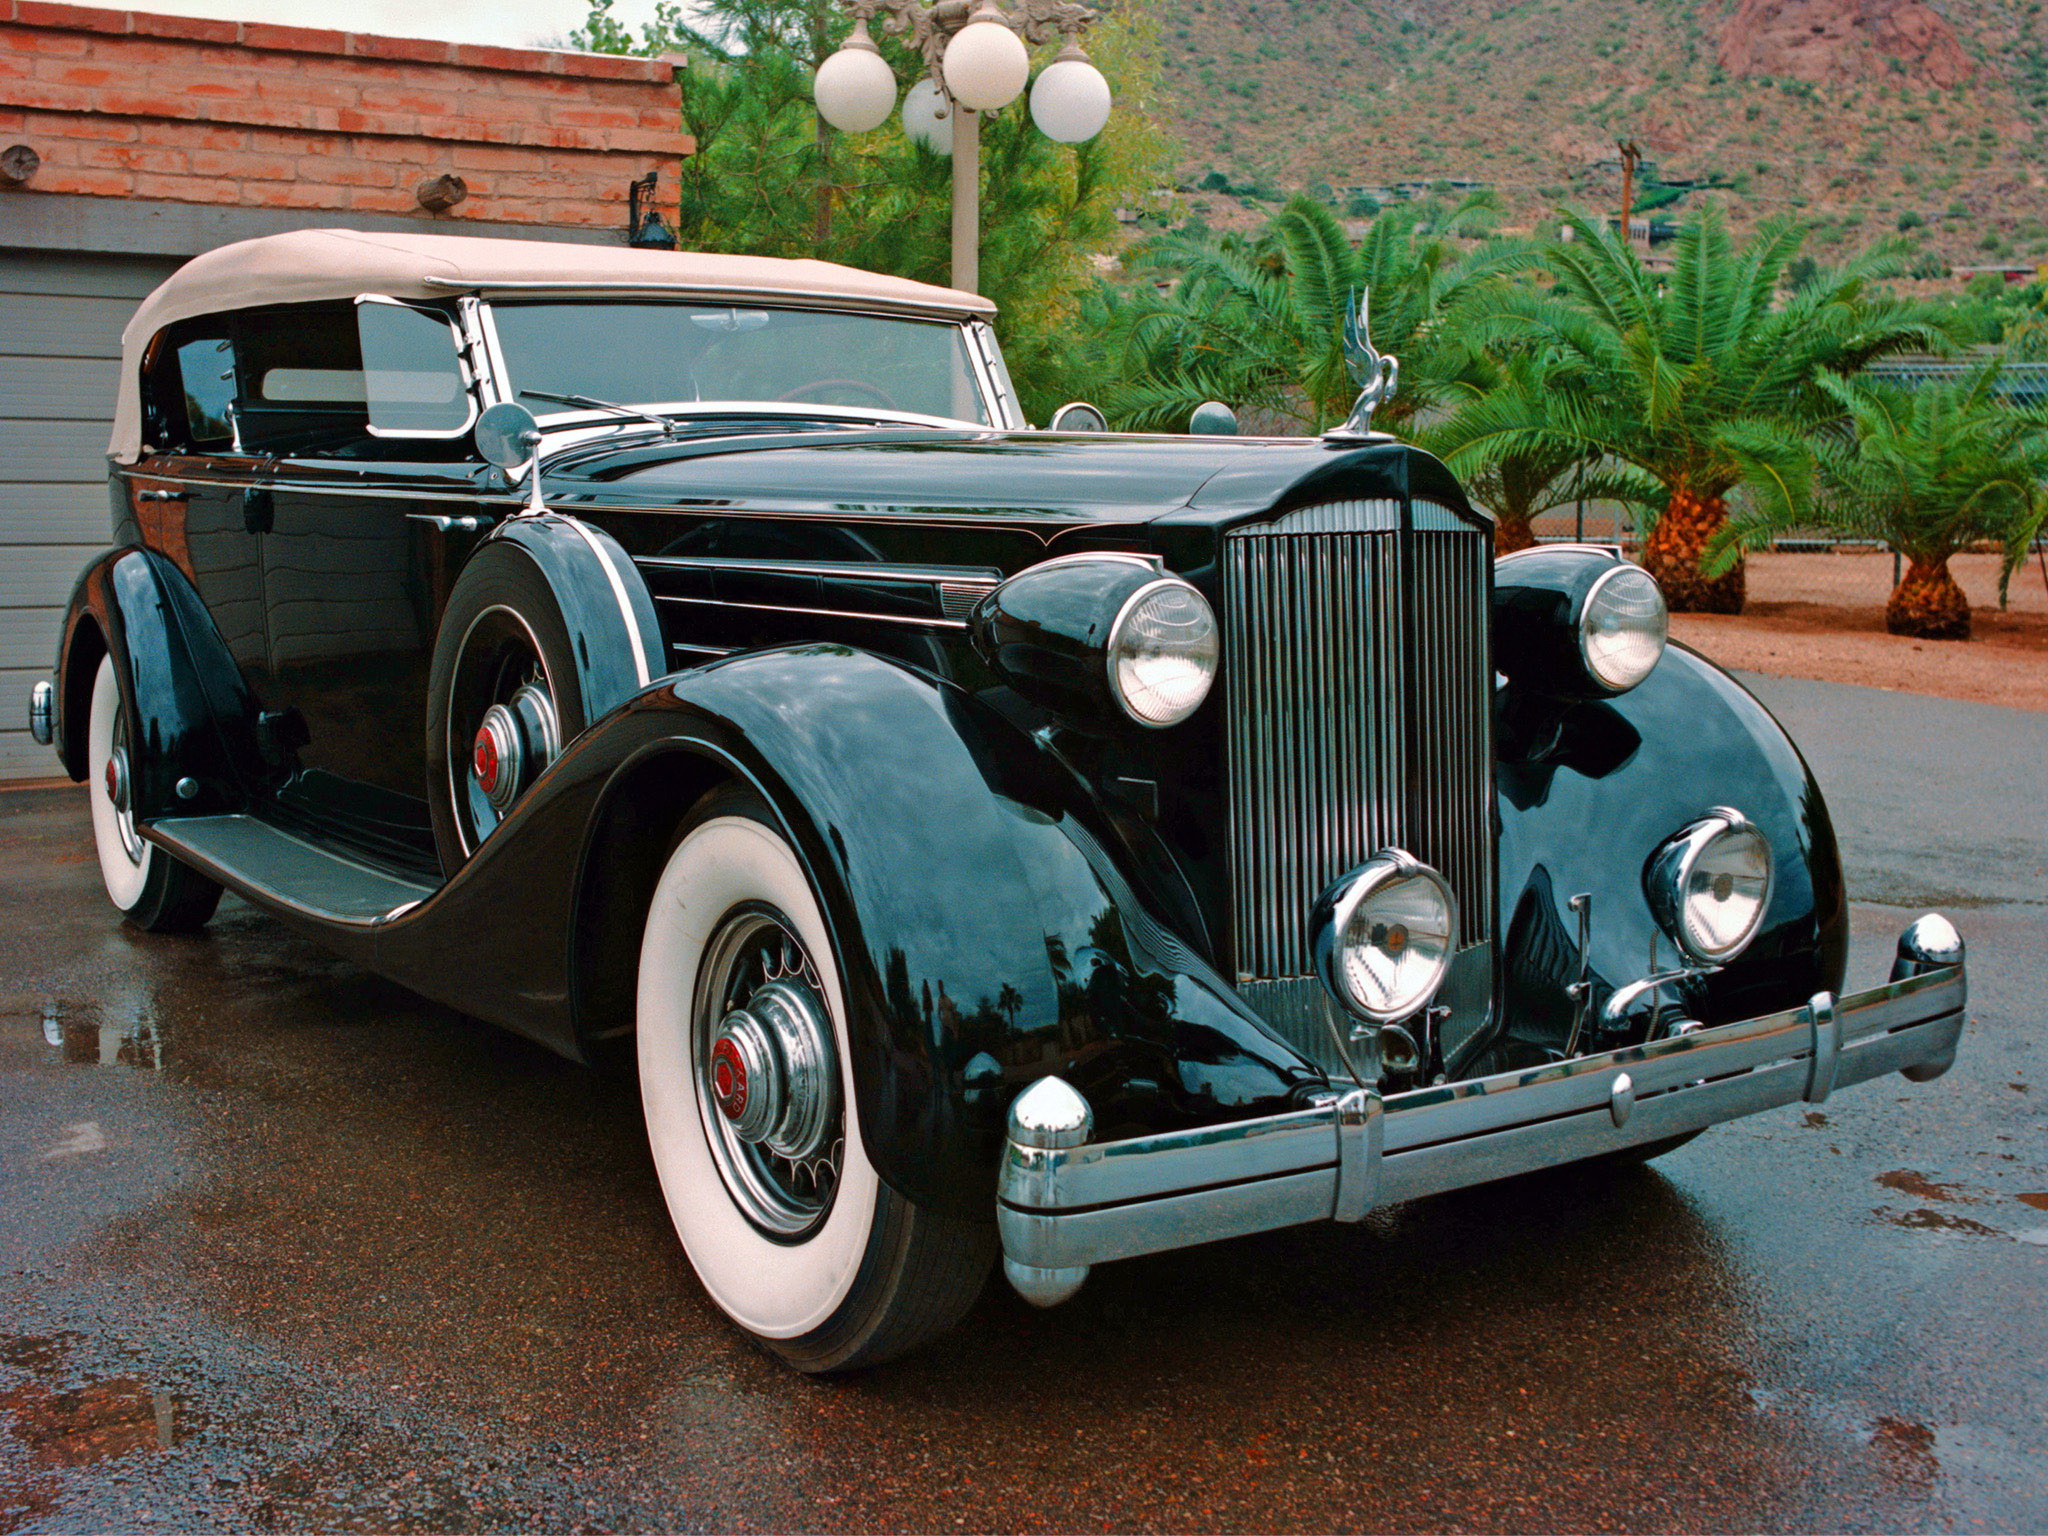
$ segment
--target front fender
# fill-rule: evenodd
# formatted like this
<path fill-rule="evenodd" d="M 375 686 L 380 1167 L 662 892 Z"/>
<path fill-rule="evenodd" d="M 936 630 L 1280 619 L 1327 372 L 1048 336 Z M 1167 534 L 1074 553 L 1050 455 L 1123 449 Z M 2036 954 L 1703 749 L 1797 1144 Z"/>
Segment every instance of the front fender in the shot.
<path fill-rule="evenodd" d="M 256 705 L 231 655 L 220 640 L 197 592 L 173 562 L 147 549 L 127 548 L 103 554 L 85 567 L 69 600 L 58 650 L 56 751 L 72 779 L 88 774 L 86 730 L 93 679 L 102 650 L 111 656 L 129 713 L 130 739 L 137 744 L 132 791 L 138 818 L 145 819 L 176 809 L 191 814 L 238 806 L 245 792 L 241 766 L 254 760 Z M 179 800 L 173 786 L 188 777 L 200 787 L 197 796 Z"/>
<path fill-rule="evenodd" d="M 599 730 L 646 738 L 636 752 L 712 755 L 754 784 L 779 813 L 822 898 L 845 978 L 857 1110 L 867 1148 L 884 1180 L 916 1201 L 981 1216 L 990 1208 L 1008 1103 L 1028 1083 L 1054 1071 L 1085 1088 L 1108 1135 L 1271 1112 L 1322 1076 L 1267 1031 L 1203 962 L 1138 904 L 1072 785 L 1038 745 L 958 689 L 868 653 L 823 644 L 750 654 L 669 678 Z"/>
<path fill-rule="evenodd" d="M 1499 892 L 1509 920 L 1503 948 L 1505 1027 L 1522 1039 L 1563 1039 L 1573 1006 L 1564 989 L 1577 975 L 1576 920 L 1567 903 L 1579 892 L 1592 895 L 1591 954 L 1596 1003 L 1613 989 L 1677 962 L 1676 950 L 1658 926 L 1644 894 L 1643 868 L 1654 847 L 1714 805 L 1729 805 L 1749 817 L 1769 838 L 1776 866 L 1775 887 L 1760 932 L 1734 964 L 1680 994 L 1688 1012 L 1710 1026 L 1803 1005 L 1818 991 L 1839 992 L 1847 965 L 1847 906 L 1836 840 L 1821 792 L 1795 746 L 1766 709 L 1729 674 L 1675 642 L 1646 680 L 1633 691 L 1608 701 L 1501 711 Z"/>

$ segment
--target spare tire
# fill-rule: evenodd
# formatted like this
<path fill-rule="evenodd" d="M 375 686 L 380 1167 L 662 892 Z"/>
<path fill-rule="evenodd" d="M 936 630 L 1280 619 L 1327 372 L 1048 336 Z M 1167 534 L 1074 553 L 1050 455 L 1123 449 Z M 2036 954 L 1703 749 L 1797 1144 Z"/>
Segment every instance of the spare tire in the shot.
<path fill-rule="evenodd" d="M 479 549 L 460 573 L 440 623 L 429 682 L 426 728 L 429 802 L 438 854 L 444 873 L 451 876 L 479 849 L 558 754 L 586 725 L 585 707 L 569 631 L 551 586 L 531 557 L 514 543 L 492 542 Z"/>

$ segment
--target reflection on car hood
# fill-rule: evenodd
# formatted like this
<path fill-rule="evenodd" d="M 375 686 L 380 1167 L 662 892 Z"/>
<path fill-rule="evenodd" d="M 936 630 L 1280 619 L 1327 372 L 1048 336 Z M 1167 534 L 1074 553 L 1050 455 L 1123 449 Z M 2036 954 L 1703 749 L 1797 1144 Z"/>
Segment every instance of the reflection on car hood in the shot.
<path fill-rule="evenodd" d="M 1364 471 L 1386 482 L 1378 494 L 1399 494 L 1414 452 L 1399 445 L 1343 450 L 1312 439 L 1268 439 L 912 429 L 842 431 L 829 429 L 633 445 L 581 453 L 548 468 L 551 500 L 689 507 L 730 506 L 766 511 L 824 509 L 852 517 L 864 512 L 1048 516 L 1079 521 L 1140 522 L 1186 510 L 1206 521 L 1218 514 L 1263 508 L 1297 482 L 1344 467 Z M 1353 483 L 1344 494 L 1368 494 Z"/>

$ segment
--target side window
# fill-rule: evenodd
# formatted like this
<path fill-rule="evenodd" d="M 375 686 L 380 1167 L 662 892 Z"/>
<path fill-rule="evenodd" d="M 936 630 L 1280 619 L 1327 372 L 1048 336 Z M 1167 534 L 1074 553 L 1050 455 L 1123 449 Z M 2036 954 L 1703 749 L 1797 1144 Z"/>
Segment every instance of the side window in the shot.
<path fill-rule="evenodd" d="M 357 300 L 356 315 L 363 384 L 370 433 L 382 437 L 452 438 L 467 432 L 475 413 L 456 333 L 445 313 L 377 297 Z"/>
<path fill-rule="evenodd" d="M 225 335 L 189 340 L 174 350 L 186 430 L 193 445 L 213 445 L 230 441 L 234 432 L 230 415 L 237 395 L 233 344 Z"/>
<path fill-rule="evenodd" d="M 239 382 L 238 424 L 242 446 L 250 451 L 284 456 L 328 453 L 364 439 L 367 422 L 363 373 L 351 305 L 325 304 L 239 312 L 235 317 L 234 334 Z"/>

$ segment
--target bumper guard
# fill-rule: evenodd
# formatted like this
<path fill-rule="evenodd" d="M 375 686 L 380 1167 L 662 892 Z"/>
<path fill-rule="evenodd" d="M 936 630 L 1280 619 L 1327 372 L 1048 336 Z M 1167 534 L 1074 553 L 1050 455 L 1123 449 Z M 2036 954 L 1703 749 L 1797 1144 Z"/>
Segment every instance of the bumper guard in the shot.
<path fill-rule="evenodd" d="M 1041 1079 L 1013 1103 L 996 1210 L 1008 1276 L 1027 1300 L 1049 1306 L 1074 1294 L 1093 1264 L 1326 1219 L 1356 1222 L 1374 1208 L 1650 1143 L 1788 1103 L 1824 1103 L 1831 1091 L 1899 1070 L 1918 1082 L 1938 1076 L 1952 1063 L 1964 1021 L 1967 989 L 1961 941 L 1943 919 L 1927 916 L 1905 930 L 1891 983 L 1839 999 L 1822 992 L 1803 1007 L 1526 1070 L 1381 1097 L 1372 1087 L 1335 1088 L 1313 1107 L 1269 1117 L 1104 1143 L 1091 1143 L 1092 1115 L 1081 1095 L 1059 1078 Z"/>

